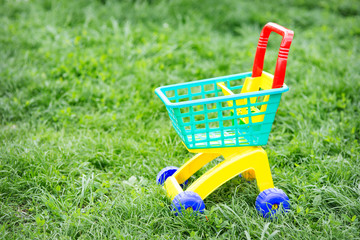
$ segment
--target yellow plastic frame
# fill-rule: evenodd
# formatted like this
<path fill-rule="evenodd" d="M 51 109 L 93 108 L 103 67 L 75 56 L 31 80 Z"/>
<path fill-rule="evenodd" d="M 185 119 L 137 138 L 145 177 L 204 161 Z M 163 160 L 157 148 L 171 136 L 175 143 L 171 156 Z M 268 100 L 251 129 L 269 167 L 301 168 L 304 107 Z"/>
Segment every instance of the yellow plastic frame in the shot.
<path fill-rule="evenodd" d="M 183 183 L 202 167 L 214 159 L 221 155 L 224 157 L 224 161 L 223 161 L 208 171 L 195 181 L 192 185 L 188 187 L 186 191 L 193 191 L 200 195 L 201 198 L 204 199 L 219 187 L 234 177 L 242 173 L 247 173 L 252 177 L 251 171 L 254 172 L 260 192 L 274 187 L 269 164 L 266 152 L 262 147 L 256 146 L 254 147 L 215 148 L 207 149 L 193 149 L 188 151 L 198 154 L 189 160 L 170 177 L 166 181 L 164 187 L 166 190 L 169 197 L 173 200 L 177 194 L 178 194 L 184 191 L 179 185 Z"/>

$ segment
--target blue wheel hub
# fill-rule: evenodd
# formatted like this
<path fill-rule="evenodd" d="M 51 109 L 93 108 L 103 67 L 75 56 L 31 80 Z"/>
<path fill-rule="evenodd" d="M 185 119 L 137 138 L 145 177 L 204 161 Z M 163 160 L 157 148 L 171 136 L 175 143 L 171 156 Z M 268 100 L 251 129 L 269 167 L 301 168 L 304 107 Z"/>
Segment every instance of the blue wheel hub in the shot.
<path fill-rule="evenodd" d="M 256 209 L 261 213 L 264 218 L 270 218 L 276 214 L 279 209 L 281 209 L 281 205 L 283 211 L 286 212 L 290 209 L 290 204 L 289 199 L 283 190 L 275 188 L 271 188 L 263 191 L 257 197 L 255 205 L 256 205 Z"/>
<path fill-rule="evenodd" d="M 173 199 L 172 204 L 172 211 L 174 211 L 175 215 L 177 215 L 191 208 L 194 212 L 198 212 L 203 213 L 205 208 L 205 204 L 201 198 L 197 193 L 189 191 L 185 191 L 180 193 Z"/>
<path fill-rule="evenodd" d="M 168 166 L 170 167 L 166 167 L 159 172 L 156 178 L 156 183 L 159 185 L 164 185 L 165 181 L 176 172 L 179 168 L 174 166 Z M 184 187 L 188 182 L 188 180 L 187 180 L 180 186 Z"/>

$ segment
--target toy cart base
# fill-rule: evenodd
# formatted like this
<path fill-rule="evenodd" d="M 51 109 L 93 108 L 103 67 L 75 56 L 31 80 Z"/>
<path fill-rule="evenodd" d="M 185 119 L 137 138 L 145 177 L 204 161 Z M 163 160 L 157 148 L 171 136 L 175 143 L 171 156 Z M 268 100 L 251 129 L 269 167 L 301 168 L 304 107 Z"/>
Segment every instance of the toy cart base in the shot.
<path fill-rule="evenodd" d="M 259 190 L 262 191 L 274 187 L 269 165 L 267 155 L 262 147 L 237 147 L 233 148 L 222 148 L 212 149 L 190 150 L 188 151 L 199 154 L 196 155 L 188 161 L 173 175 L 167 179 L 164 186 L 168 195 L 172 200 L 177 195 L 183 191 L 180 184 L 182 184 L 201 168 L 208 163 L 221 155 L 224 157 L 224 161 L 211 169 L 195 181 L 192 185 L 187 188 L 187 191 L 191 191 L 196 193 L 203 199 L 229 180 L 238 175 L 249 170 L 254 170 Z"/>
<path fill-rule="evenodd" d="M 176 213 L 180 212 L 184 209 L 192 208 L 193 210 L 203 212 L 205 207 L 203 200 L 214 191 L 222 185 L 233 178 L 241 174 L 245 179 L 250 180 L 256 179 L 260 193 L 256 201 L 256 208 L 266 217 L 270 216 L 282 205 L 283 210 L 287 211 L 290 207 L 288 198 L 283 191 L 274 187 L 267 155 L 264 149 L 259 146 L 254 146 L 250 147 L 217 148 L 201 149 L 187 149 L 193 153 L 198 153 L 194 157 L 189 160 L 175 172 L 166 178 L 164 185 L 167 194 L 173 203 L 173 209 Z M 186 183 L 189 178 L 201 168 L 208 163 L 221 155 L 225 158 L 223 161 L 208 171 L 199 178 L 184 191 L 180 185 Z"/>

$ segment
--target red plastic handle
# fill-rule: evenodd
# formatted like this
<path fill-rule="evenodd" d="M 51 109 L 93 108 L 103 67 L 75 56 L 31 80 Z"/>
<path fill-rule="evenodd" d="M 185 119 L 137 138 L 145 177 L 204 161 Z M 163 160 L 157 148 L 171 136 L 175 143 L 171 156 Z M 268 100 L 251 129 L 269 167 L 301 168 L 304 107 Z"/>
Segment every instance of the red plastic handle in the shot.
<path fill-rule="evenodd" d="M 253 66 L 252 77 L 257 77 L 261 76 L 263 69 L 264 59 L 267 45 L 269 37 L 271 32 L 275 32 L 282 36 L 282 41 L 280 47 L 277 61 L 274 76 L 273 84 L 272 88 L 280 88 L 283 86 L 285 75 L 288 55 L 290 47 L 294 34 L 294 32 L 279 25 L 275 23 L 269 22 L 264 27 L 261 32 L 256 52 L 254 64 Z"/>

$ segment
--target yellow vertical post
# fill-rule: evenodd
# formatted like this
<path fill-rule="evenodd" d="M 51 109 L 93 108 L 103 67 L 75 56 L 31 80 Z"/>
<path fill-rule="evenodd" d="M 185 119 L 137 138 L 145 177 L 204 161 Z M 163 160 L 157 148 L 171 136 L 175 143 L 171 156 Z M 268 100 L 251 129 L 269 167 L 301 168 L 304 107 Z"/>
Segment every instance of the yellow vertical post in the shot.
<path fill-rule="evenodd" d="M 172 200 L 176 197 L 175 196 L 182 192 L 184 192 L 183 191 L 181 187 L 177 181 L 174 177 L 175 176 L 170 176 L 165 182 L 164 187 L 167 193 L 168 197 Z"/>

